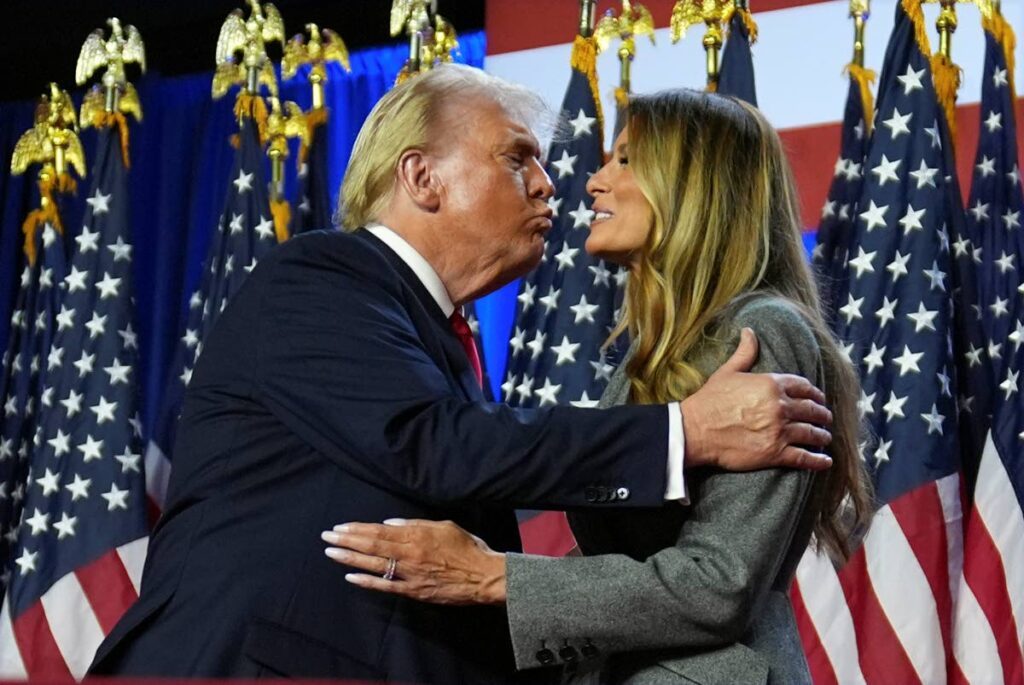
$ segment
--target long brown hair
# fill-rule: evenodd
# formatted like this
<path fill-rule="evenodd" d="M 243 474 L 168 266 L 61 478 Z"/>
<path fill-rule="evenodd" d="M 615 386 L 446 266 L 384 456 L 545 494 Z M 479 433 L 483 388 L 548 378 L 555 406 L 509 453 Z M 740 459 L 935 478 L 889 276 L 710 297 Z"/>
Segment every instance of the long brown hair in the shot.
<path fill-rule="evenodd" d="M 816 482 L 812 505 L 817 509 L 814 530 L 817 544 L 841 559 L 847 557 L 851 530 L 864 527 L 872 508 L 871 485 L 858 453 L 861 425 L 856 404 L 860 383 L 825 322 L 801 238 L 798 202 L 791 171 L 777 134 L 758 110 L 734 98 L 701 91 L 677 89 L 629 100 L 630 162 L 637 183 L 653 210 L 653 224 L 646 244 L 627 284 L 624 318 L 613 336 L 628 328 L 638 347 L 628 366 L 633 401 L 658 404 L 690 395 L 707 380 L 689 360 L 713 334 L 717 321 L 739 301 L 762 292 L 786 299 L 804 316 L 820 348 L 824 389 L 833 414 L 831 453 L 833 467 Z"/>

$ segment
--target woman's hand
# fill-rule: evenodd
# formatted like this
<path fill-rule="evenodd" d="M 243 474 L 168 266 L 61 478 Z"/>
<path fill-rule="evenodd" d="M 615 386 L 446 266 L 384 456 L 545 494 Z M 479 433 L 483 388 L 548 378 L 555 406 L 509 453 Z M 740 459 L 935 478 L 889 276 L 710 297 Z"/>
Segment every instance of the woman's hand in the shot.
<path fill-rule="evenodd" d="M 364 588 L 396 594 L 431 603 L 456 605 L 479 604 L 504 604 L 506 596 L 505 555 L 492 550 L 480 539 L 451 522 L 392 519 L 383 524 L 351 523 L 339 525 L 321 534 L 323 540 L 333 545 L 325 550 L 326 555 L 339 563 L 360 569 L 369 573 L 350 573 L 345 576 L 347 581 Z M 392 580 L 384 579 L 393 558 L 395 562 Z"/>

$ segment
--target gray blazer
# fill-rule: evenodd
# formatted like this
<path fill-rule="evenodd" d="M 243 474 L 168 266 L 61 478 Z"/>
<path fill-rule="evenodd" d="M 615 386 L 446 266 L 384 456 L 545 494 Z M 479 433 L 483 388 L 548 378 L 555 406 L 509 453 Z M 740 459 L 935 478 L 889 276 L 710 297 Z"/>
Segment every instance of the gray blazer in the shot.
<path fill-rule="evenodd" d="M 737 685 L 747 683 L 811 683 L 787 593 L 790 582 L 811 535 L 813 512 L 809 502 L 814 484 L 822 482 L 810 472 L 778 469 L 738 474 L 703 468 L 686 473 L 690 507 L 671 502 L 657 510 L 615 510 L 570 514 L 570 520 L 584 556 L 559 558 L 509 554 L 507 565 L 508 615 L 517 669 L 538 667 L 554 653 L 568 673 L 600 669 L 601 682 L 652 685 L 690 683 Z M 693 359 L 707 375 L 720 366 L 737 346 L 741 327 L 750 327 L 756 332 L 761 350 L 754 371 L 794 372 L 822 385 L 819 348 L 810 327 L 794 307 L 778 297 L 758 296 L 737 303 L 723 318 L 712 338 Z M 630 386 L 622 363 L 602 398 L 601 406 L 626 403 Z"/>

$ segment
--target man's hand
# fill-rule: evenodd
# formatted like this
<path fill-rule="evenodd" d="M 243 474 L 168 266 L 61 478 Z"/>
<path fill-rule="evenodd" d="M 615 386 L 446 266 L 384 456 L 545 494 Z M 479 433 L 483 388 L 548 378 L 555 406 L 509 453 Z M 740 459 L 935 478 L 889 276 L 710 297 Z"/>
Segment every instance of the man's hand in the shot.
<path fill-rule="evenodd" d="M 825 395 L 805 378 L 786 374 L 748 374 L 758 355 L 758 342 L 752 330 L 743 328 L 738 348 L 726 363 L 711 376 L 702 388 L 681 403 L 685 440 L 685 466 L 714 465 L 733 472 L 779 467 L 791 467 L 819 470 L 830 467 L 832 461 L 828 456 L 811 450 L 825 448 L 831 442 L 831 434 L 820 426 L 831 426 L 832 414 L 825 406 Z"/>
<path fill-rule="evenodd" d="M 490 549 L 484 541 L 451 522 L 392 519 L 383 524 L 353 523 L 339 525 L 321 534 L 321 538 L 332 546 L 325 550 L 326 555 L 339 563 L 365 572 L 345 574 L 346 581 L 364 588 L 408 597 L 430 603 L 456 605 L 485 604 L 504 604 L 506 597 L 506 572 L 505 555 Z M 391 580 L 382 577 L 391 565 L 393 573 Z"/>

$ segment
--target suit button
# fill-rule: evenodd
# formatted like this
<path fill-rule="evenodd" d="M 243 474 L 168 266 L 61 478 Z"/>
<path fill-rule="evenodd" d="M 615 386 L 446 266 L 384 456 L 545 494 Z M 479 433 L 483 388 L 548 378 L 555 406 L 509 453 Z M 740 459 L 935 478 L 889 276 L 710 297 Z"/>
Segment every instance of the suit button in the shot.
<path fill-rule="evenodd" d="M 593 486 L 587 486 L 584 491 L 585 497 L 587 501 L 592 503 L 598 501 L 598 489 Z"/>
<path fill-rule="evenodd" d="M 541 665 L 549 665 L 555 662 L 555 656 L 553 651 L 544 647 L 536 653 L 536 658 Z"/>
<path fill-rule="evenodd" d="M 559 656 L 565 663 L 573 663 L 579 658 L 579 654 L 575 648 L 567 644 L 559 650 Z"/>
<path fill-rule="evenodd" d="M 587 639 L 585 644 L 581 647 L 581 652 L 584 658 L 589 659 L 593 658 L 597 656 L 599 651 L 597 647 L 593 645 L 590 639 Z"/>
<path fill-rule="evenodd" d="M 616 490 L 617 499 L 622 500 L 628 500 L 630 495 L 629 489 L 625 487 L 621 487 Z"/>

